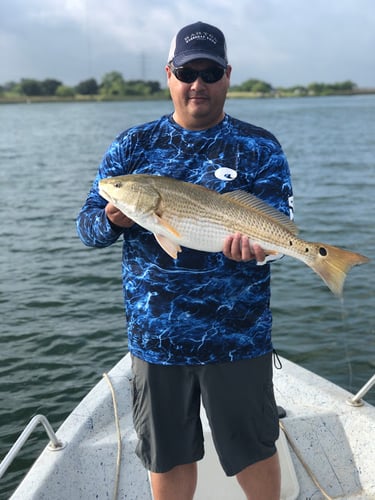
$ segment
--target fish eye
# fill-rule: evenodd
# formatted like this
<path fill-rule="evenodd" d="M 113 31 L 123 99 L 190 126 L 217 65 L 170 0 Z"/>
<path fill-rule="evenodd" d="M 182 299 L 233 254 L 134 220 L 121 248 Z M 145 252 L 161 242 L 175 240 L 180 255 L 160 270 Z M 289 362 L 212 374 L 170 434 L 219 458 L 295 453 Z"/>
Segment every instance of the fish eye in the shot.
<path fill-rule="evenodd" d="M 115 188 L 121 188 L 122 186 L 122 182 L 117 181 L 114 185 Z"/>

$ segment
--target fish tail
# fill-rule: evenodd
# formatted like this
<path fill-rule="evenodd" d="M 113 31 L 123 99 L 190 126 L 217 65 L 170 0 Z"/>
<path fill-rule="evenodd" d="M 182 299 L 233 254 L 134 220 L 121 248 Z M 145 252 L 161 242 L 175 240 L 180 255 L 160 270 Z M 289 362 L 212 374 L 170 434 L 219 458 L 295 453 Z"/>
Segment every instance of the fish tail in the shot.
<path fill-rule="evenodd" d="M 320 276 L 334 294 L 339 297 L 342 297 L 344 282 L 348 272 L 353 266 L 363 264 L 369 262 L 368 258 L 360 254 L 338 248 L 334 246 L 323 244 L 318 244 L 318 253 L 313 263 L 308 263 L 313 270 Z"/>

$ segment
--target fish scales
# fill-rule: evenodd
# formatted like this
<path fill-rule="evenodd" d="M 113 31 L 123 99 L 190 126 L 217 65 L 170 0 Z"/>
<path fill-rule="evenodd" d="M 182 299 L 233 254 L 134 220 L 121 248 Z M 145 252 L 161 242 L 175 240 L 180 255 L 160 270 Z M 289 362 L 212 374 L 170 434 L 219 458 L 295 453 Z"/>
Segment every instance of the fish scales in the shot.
<path fill-rule="evenodd" d="M 179 233 L 185 236 L 183 246 L 208 251 L 220 251 L 223 246 L 223 242 L 226 236 L 237 232 L 247 235 L 252 241 L 260 244 L 265 248 L 278 253 L 285 252 L 285 245 L 289 244 L 288 254 L 292 256 L 299 254 L 298 249 L 304 242 L 295 237 L 287 228 L 271 219 L 267 215 L 255 210 L 244 210 L 244 205 L 232 199 L 224 197 L 216 192 L 205 190 L 201 192 L 195 189 L 181 190 L 171 190 L 167 188 L 163 193 L 164 202 L 160 208 L 164 218 L 170 222 L 177 229 Z M 276 241 L 285 242 L 281 245 L 276 245 Z"/>
<path fill-rule="evenodd" d="M 205 189 L 201 191 L 194 189 L 198 186 L 190 184 L 185 190 L 167 188 L 163 190 L 163 200 L 160 207 L 160 211 L 166 219 L 173 221 L 176 228 L 182 227 L 186 228 L 186 235 L 198 227 L 200 232 L 211 229 L 211 233 L 220 238 L 236 232 L 240 232 L 254 239 L 260 239 L 271 244 L 277 239 L 290 239 L 290 232 L 281 225 L 269 219 L 263 214 L 259 212 L 244 210 L 244 206 L 213 191 Z M 220 245 L 219 249 L 223 248 L 221 239 Z"/>
<path fill-rule="evenodd" d="M 163 195 L 163 200 L 160 205 L 158 213 L 163 219 L 168 221 L 177 231 L 183 237 L 183 241 L 176 237 L 176 242 L 193 249 L 215 252 L 222 250 L 222 241 L 231 232 L 224 226 L 219 213 L 217 213 L 215 201 L 211 199 L 202 203 L 202 199 L 196 193 L 192 196 L 185 192 L 176 192 L 167 190 Z"/>

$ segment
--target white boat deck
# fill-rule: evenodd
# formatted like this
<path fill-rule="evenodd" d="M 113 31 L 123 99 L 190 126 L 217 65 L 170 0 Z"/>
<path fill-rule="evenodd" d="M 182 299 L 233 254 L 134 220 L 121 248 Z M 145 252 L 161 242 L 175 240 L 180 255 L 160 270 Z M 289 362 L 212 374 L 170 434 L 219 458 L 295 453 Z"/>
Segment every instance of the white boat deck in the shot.
<path fill-rule="evenodd" d="M 351 395 L 337 386 L 282 358 L 283 370 L 275 370 L 274 379 L 277 403 L 286 409 L 287 417 L 281 420 L 288 436 L 325 493 L 319 489 L 283 435 L 278 445 L 282 463 L 282 500 L 338 498 L 348 500 L 375 499 L 375 407 L 367 404 L 356 409 L 345 402 Z M 11 498 L 15 500 L 47 500 L 112 499 L 117 485 L 119 499 L 136 500 L 152 500 L 147 473 L 135 455 L 136 436 L 132 425 L 130 387 L 130 358 L 126 355 L 109 373 L 117 402 L 122 444 L 121 459 L 117 470 L 118 443 L 112 396 L 109 384 L 103 379 L 83 400 L 59 429 L 56 435 L 67 445 L 60 451 L 44 450 L 25 479 Z M 245 498 L 235 479 L 226 477 L 219 466 L 213 447 L 208 425 L 203 414 L 206 444 L 206 456 L 199 466 L 199 480 L 195 500 L 236 500 Z"/>

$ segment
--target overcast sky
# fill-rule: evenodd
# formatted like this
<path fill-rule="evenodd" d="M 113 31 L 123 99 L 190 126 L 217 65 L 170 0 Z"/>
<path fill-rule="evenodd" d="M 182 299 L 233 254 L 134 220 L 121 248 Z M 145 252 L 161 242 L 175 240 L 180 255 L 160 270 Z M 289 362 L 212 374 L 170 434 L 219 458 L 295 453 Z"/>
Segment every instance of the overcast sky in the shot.
<path fill-rule="evenodd" d="M 183 26 L 199 20 L 214 24 L 223 30 L 227 39 L 229 61 L 233 65 L 232 84 L 238 84 L 250 78 L 260 79 L 277 86 L 307 85 L 312 82 L 330 83 L 351 80 L 362 87 L 369 86 L 375 87 L 375 0 L 109 0 L 0 0 L 0 84 L 25 78 L 55 78 L 70 86 L 92 77 L 100 81 L 104 74 L 114 70 L 121 72 L 125 79 L 138 79 L 157 80 L 165 86 L 164 68 L 172 36 Z"/>

